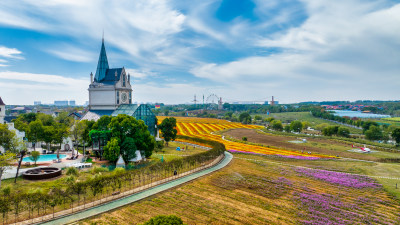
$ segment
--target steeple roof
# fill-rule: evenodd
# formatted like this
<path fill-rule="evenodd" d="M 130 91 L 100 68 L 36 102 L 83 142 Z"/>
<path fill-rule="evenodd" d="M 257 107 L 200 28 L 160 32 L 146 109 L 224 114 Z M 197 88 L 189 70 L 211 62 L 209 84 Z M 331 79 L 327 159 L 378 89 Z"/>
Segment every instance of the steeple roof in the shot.
<path fill-rule="evenodd" d="M 0 105 L 5 105 L 5 104 L 1 98 L 0 96 Z"/>
<path fill-rule="evenodd" d="M 104 38 L 103 37 L 102 42 L 101 50 L 98 63 L 97 68 L 95 75 L 95 81 L 99 82 L 100 81 L 104 79 L 106 75 L 107 69 L 109 69 L 108 59 L 107 58 L 104 42 Z"/>

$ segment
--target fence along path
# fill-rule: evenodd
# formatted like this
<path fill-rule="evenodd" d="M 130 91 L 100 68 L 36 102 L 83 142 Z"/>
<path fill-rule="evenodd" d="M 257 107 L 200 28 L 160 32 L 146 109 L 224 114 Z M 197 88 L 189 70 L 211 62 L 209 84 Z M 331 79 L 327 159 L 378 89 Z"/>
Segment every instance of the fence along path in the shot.
<path fill-rule="evenodd" d="M 27 224 L 39 224 L 54 225 L 71 223 L 97 215 L 129 204 L 135 202 L 177 186 L 193 180 L 216 171 L 224 167 L 229 164 L 233 157 L 232 153 L 226 152 L 211 163 L 183 173 L 172 178 L 168 178 L 128 191 L 122 193 L 117 196 L 110 196 L 87 204 L 83 206 L 82 205 L 74 208 L 55 213 L 54 218 L 52 214 L 17 223 L 18 225 Z"/>

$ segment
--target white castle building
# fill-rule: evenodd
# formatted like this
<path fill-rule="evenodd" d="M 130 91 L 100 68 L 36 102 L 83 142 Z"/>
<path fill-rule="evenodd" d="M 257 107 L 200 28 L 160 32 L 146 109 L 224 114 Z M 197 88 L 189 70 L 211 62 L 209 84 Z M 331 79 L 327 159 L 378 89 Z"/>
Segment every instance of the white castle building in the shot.
<path fill-rule="evenodd" d="M 1 98 L 0 96 L 0 124 L 3 124 L 4 122 L 6 109 L 5 108 L 5 104 Z"/>
<path fill-rule="evenodd" d="M 107 110 L 113 111 L 117 109 L 119 105 L 124 104 L 132 104 L 132 90 L 131 83 L 130 74 L 126 74 L 125 68 L 114 68 L 110 69 L 109 66 L 103 39 L 99 58 L 97 68 L 94 79 L 93 80 L 93 75 L 91 72 L 91 82 L 88 89 L 89 93 L 89 110 L 93 111 L 100 110 L 102 111 Z"/>
<path fill-rule="evenodd" d="M 90 75 L 90 84 L 88 89 L 89 93 L 89 111 L 85 114 L 81 120 L 88 120 L 97 121 L 102 115 L 115 116 L 120 114 L 124 114 L 132 116 L 139 120 L 143 120 L 148 127 L 148 129 L 154 137 L 156 134 L 156 118 L 150 107 L 145 104 L 132 104 L 133 97 L 132 94 L 131 78 L 130 74 L 127 74 L 124 67 L 120 68 L 114 68 L 110 69 L 109 66 L 104 43 L 104 39 L 102 39 L 101 49 L 96 72 L 94 78 L 92 72 Z"/>

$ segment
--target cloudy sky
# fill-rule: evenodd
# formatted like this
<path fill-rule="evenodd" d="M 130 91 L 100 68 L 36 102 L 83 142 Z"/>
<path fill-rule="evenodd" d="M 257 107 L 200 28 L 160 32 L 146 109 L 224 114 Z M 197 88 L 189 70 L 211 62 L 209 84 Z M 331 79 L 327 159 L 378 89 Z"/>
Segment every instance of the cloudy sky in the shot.
<path fill-rule="evenodd" d="M 257 101 L 270 99 L 272 95 L 282 103 L 305 101 L 372 99 L 387 100 L 398 100 L 400 95 L 400 0 L 191 0 L 124 0 L 117 1 L 99 0 L 55 0 L 51 1 L 27 0 L 0 0 L 0 95 L 7 104 L 32 104 L 36 100 L 49 103 L 55 100 L 74 99 L 81 105 L 88 100 L 89 73 L 95 72 L 103 33 L 110 67 L 125 67 L 133 77 L 134 101 L 143 102 L 183 103 L 192 101 L 195 94 L 200 98 L 213 93 L 222 97 L 224 101 Z"/>

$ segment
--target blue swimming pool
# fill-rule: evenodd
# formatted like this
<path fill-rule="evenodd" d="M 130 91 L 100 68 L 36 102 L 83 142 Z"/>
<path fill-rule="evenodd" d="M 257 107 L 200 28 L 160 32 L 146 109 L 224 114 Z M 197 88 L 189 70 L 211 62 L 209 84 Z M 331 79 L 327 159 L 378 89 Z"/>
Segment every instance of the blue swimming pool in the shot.
<path fill-rule="evenodd" d="M 42 154 L 44 155 L 40 155 L 39 160 L 38 158 L 37 162 L 52 161 L 53 159 L 57 159 L 57 154 Z M 24 157 L 22 161 L 23 162 L 35 162 L 33 161 L 28 157 Z M 64 154 L 60 154 L 60 159 L 62 159 L 66 157 L 66 155 Z"/>

